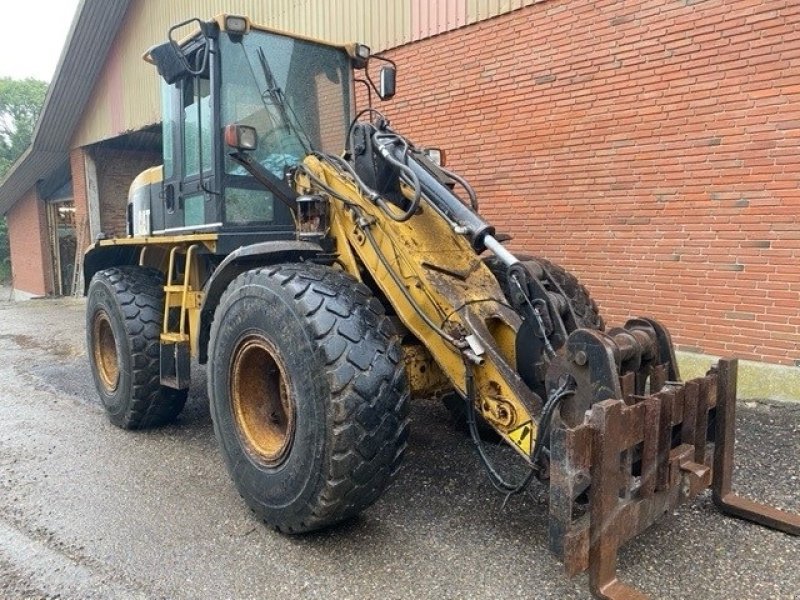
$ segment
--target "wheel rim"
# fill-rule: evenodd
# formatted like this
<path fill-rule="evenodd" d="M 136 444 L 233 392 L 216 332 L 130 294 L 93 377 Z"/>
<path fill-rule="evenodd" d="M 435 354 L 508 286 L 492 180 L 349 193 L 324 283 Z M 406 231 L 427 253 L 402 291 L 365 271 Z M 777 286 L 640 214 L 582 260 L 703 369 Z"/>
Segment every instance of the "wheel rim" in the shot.
<path fill-rule="evenodd" d="M 289 383 L 282 363 L 273 345 L 262 336 L 252 336 L 243 340 L 235 350 L 232 362 L 231 377 L 231 396 L 234 418 L 240 438 L 253 458 L 268 466 L 277 466 L 285 460 L 293 443 L 295 430 L 295 407 L 289 392 Z"/>
<path fill-rule="evenodd" d="M 109 393 L 116 390 L 119 380 L 119 368 L 116 342 L 109 318 L 105 311 L 101 310 L 95 314 L 93 322 L 93 354 L 97 372 L 104 387 Z"/>

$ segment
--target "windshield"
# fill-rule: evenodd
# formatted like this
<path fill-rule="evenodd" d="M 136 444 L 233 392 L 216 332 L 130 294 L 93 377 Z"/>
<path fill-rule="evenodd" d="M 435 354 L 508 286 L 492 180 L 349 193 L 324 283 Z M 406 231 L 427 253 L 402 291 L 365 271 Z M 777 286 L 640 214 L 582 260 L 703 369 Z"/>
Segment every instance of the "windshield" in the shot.
<path fill-rule="evenodd" d="M 233 41 L 226 35 L 221 35 L 222 65 L 221 98 L 222 126 L 236 123 L 255 127 L 258 133 L 258 149 L 251 155 L 276 176 L 283 178 L 286 168 L 298 164 L 309 152 L 318 151 L 339 154 L 344 150 L 346 132 L 351 118 L 350 58 L 343 50 L 278 34 L 253 30 L 238 41 Z M 228 158 L 226 165 L 226 173 L 245 175 L 240 166 Z"/>

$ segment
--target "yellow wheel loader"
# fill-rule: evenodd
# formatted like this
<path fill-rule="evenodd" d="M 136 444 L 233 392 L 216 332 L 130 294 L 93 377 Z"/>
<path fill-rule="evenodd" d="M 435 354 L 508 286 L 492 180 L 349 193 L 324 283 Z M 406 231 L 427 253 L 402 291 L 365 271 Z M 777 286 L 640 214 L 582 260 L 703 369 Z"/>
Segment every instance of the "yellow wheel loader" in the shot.
<path fill-rule="evenodd" d="M 257 26 L 244 17 L 229 15 L 175 25 L 164 42 L 145 54 L 163 78 L 163 165 L 142 173 L 132 184 L 127 207 L 127 237 L 98 240 L 85 254 L 88 349 L 96 386 L 111 422 L 127 430 L 150 427 L 175 419 L 186 401 L 192 358 L 208 368 L 208 391 L 215 434 L 233 480 L 246 503 L 269 525 L 284 533 L 303 533 L 350 518 L 376 501 L 397 472 L 407 445 L 410 398 L 441 395 L 465 421 L 492 484 L 505 495 L 521 492 L 535 480 L 549 485 L 550 545 L 572 575 L 588 569 L 592 593 L 601 598 L 640 598 L 641 594 L 615 578 L 619 546 L 710 486 L 720 510 L 798 535 L 799 517 L 741 499 L 731 492 L 737 362 L 724 359 L 703 378 L 681 382 L 668 329 L 655 320 L 640 317 L 608 330 L 587 291 L 572 274 L 542 258 L 515 255 L 502 244 L 508 240 L 479 215 L 477 195 L 465 180 L 442 165 L 442 152 L 415 146 L 372 107 L 373 94 L 385 101 L 395 93 L 396 65 L 360 44 L 338 46 Z M 501 475 L 483 447 L 479 428 L 491 429 L 517 453 L 527 473 L 514 482 Z M 179 42 L 176 31 L 189 25 L 195 32 Z M 356 89 L 363 89 L 368 106 L 358 109 Z"/>

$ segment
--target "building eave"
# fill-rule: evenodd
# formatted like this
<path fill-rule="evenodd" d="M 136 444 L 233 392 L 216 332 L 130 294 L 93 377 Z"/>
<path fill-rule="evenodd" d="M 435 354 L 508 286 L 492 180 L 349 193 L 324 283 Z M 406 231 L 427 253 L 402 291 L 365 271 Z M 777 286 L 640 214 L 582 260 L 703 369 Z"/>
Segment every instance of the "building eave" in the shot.
<path fill-rule="evenodd" d="M 0 214 L 6 214 L 15 203 L 51 171 L 57 168 L 68 159 L 72 137 L 81 119 L 83 112 L 105 63 L 107 55 L 121 26 L 131 0 L 82 0 L 79 5 L 52 81 L 48 89 L 43 108 L 34 131 L 31 145 L 13 165 L 0 185 Z"/>

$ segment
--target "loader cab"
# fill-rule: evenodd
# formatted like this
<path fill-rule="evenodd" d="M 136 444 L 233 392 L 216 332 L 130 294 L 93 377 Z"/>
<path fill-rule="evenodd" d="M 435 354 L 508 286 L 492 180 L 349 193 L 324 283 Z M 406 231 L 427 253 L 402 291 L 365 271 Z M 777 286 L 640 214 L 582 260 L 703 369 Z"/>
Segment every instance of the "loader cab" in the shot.
<path fill-rule="evenodd" d="M 151 184 L 149 190 L 132 189 L 129 222 L 132 235 L 175 235 L 199 232 L 239 233 L 264 240 L 292 238 L 295 228 L 291 210 L 233 157 L 235 150 L 226 144 L 224 132 L 231 124 L 255 129 L 256 145 L 248 154 L 274 180 L 284 185 L 291 170 L 310 153 L 319 151 L 341 154 L 353 113 L 353 69 L 363 65 L 354 48 L 321 43 L 254 26 L 244 17 L 220 17 L 210 22 L 197 22 L 199 31 L 181 44 L 171 40 L 150 50 L 145 59 L 157 66 L 162 79 L 163 147 L 163 176 L 160 184 Z"/>

